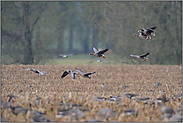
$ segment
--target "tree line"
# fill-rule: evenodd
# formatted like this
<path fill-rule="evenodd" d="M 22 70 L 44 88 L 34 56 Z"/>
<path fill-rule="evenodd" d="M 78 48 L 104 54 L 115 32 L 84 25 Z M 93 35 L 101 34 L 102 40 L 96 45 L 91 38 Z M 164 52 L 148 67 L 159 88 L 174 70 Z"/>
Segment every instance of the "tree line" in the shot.
<path fill-rule="evenodd" d="M 129 57 L 129 54 L 142 54 L 150 51 L 149 60 L 150 58 L 149 64 L 182 64 L 182 1 L 168 1 L 148 2 L 144 1 L 140 2 L 113 1 L 103 2 L 74 2 L 76 1 L 69 2 L 65 1 L 49 2 L 37 2 L 25 1 L 27 2 L 19 1 L 20 2 L 12 1 L 1 1 L 1 20 L 2 24 L 1 31 L 1 56 L 2 64 L 38 64 L 47 59 L 58 57 L 58 53 L 71 53 L 75 52 L 83 54 L 87 54 L 92 51 L 92 46 L 103 48 L 108 48 L 116 55 L 120 58 L 129 61 L 133 64 L 137 62 L 133 59 Z M 148 41 L 132 36 L 140 29 L 150 27 L 152 26 L 157 26 L 155 37 Z M 138 61 L 138 64 L 143 64 L 143 62 Z"/>

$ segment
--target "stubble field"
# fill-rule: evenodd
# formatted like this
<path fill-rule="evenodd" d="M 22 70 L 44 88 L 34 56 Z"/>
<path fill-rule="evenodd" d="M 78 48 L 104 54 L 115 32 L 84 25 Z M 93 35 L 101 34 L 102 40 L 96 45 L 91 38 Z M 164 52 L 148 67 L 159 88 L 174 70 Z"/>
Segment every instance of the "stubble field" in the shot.
<path fill-rule="evenodd" d="M 165 104 L 174 110 L 181 108 L 182 100 L 173 100 L 174 95 L 182 93 L 182 68 L 178 65 L 170 66 L 166 65 L 112 65 L 114 66 L 106 65 L 99 66 L 95 65 L 76 66 L 72 65 L 71 66 L 49 65 L 1 65 L 1 99 L 7 101 L 8 99 L 7 95 L 15 95 L 18 97 L 11 100 L 11 106 L 20 105 L 26 109 L 30 109 L 30 102 L 32 105 L 32 110 L 37 110 L 44 113 L 45 117 L 49 119 L 53 122 L 70 121 L 86 122 L 92 119 L 103 121 L 134 122 L 156 122 L 162 115 L 161 111 L 161 106 L 156 105 L 154 108 L 148 104 L 140 103 L 136 101 L 138 98 L 145 97 L 149 97 L 151 102 L 156 99 L 160 95 L 160 91 L 164 91 L 167 97 L 172 99 Z M 11 112 L 11 109 L 4 109 L 1 105 L 1 115 L 10 122 L 32 122 L 34 115 L 29 111 L 25 114 L 20 114 L 16 115 Z M 59 116 L 60 109 L 65 110 L 71 108 L 60 106 L 61 101 L 65 104 L 70 102 L 79 105 L 79 111 L 84 114 L 81 117 L 78 113 Z M 75 79 L 72 79 L 70 74 L 63 78 L 61 76 L 64 70 L 70 69 L 74 71 L 76 67 L 85 73 L 90 72 L 97 72 L 91 75 L 93 77 L 90 79 L 77 75 Z M 134 99 L 125 98 L 121 98 L 121 102 L 113 101 L 110 98 L 120 95 L 126 92 L 138 95 Z M 112 109 L 115 113 L 114 118 L 109 112 L 105 115 L 98 112 L 103 108 L 107 108 Z M 123 115 L 125 110 L 130 108 L 138 111 L 138 115 L 128 115 L 130 116 Z M 46 74 L 45 76 L 29 71 L 23 69 L 22 67 L 38 69 L 42 71 Z M 38 97 L 42 98 L 39 105 L 35 105 L 35 102 Z M 160 87 L 154 88 L 156 82 L 162 83 Z M 100 101 L 96 100 L 93 96 L 101 97 Z M 103 82 L 106 87 L 100 86 Z M 163 121 L 169 121 L 166 117 Z"/>

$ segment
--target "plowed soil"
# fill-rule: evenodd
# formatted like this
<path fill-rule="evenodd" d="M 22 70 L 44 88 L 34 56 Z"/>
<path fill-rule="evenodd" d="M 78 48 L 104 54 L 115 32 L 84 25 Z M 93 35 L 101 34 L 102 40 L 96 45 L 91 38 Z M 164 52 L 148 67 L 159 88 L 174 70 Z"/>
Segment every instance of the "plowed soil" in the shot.
<path fill-rule="evenodd" d="M 96 113 L 103 107 L 109 107 L 115 111 L 119 113 L 117 117 L 111 120 L 112 121 L 126 122 L 129 121 L 136 122 L 145 121 L 151 122 L 155 121 L 162 116 L 160 108 L 152 109 L 147 109 L 140 115 L 136 117 L 125 118 L 120 118 L 120 112 L 121 113 L 118 109 L 123 110 L 129 108 L 134 108 L 138 111 L 142 111 L 127 99 L 123 103 L 129 104 L 125 107 L 120 106 L 122 105 L 109 106 L 107 101 L 101 107 L 97 106 L 100 105 L 95 101 L 92 102 L 90 101 L 92 97 L 96 96 L 108 98 L 111 96 L 115 96 L 123 94 L 124 92 L 128 92 L 133 93 L 138 95 L 138 98 L 144 97 L 148 97 L 152 100 L 156 99 L 160 91 L 165 91 L 166 96 L 171 98 L 178 93 L 182 93 L 182 68 L 178 65 L 171 66 L 165 65 L 131 65 L 111 66 L 107 65 L 97 66 L 78 66 L 42 65 L 1 65 L 1 99 L 7 101 L 8 99 L 7 95 L 13 94 L 19 97 L 12 100 L 12 105 L 20 105 L 24 107 L 24 108 L 28 108 L 27 104 L 30 102 L 34 102 L 37 97 L 42 97 L 42 102 L 39 108 L 34 108 L 45 113 L 46 111 L 46 116 L 56 122 L 65 121 L 70 121 L 69 116 L 62 118 L 56 118 L 59 102 L 63 100 L 63 96 L 67 97 L 66 98 L 65 102 L 74 102 L 72 103 L 87 105 L 89 112 L 85 113 L 86 117 L 84 118 L 78 119 L 79 122 L 86 121 L 93 118 L 99 118 Z M 4 118 L 11 122 L 31 122 L 32 120 L 28 116 L 24 117 L 21 115 L 16 116 L 7 110 L 0 111 Z M 61 76 L 64 70 L 70 69 L 74 71 L 76 67 L 81 70 L 85 73 L 90 72 L 97 72 L 91 75 L 92 79 L 84 78 L 80 75 L 76 75 L 75 79 L 72 79 L 70 74 L 63 78 Z M 38 69 L 42 71 L 46 74 L 45 76 L 23 69 L 22 67 Z M 174 110 L 180 107 L 180 101 L 174 101 L 174 103 L 168 103 L 166 104 L 174 109 Z M 162 84 L 159 88 L 154 89 L 154 85 L 157 81 Z M 101 85 L 103 82 L 107 87 L 102 87 Z M 155 90 L 155 92 L 147 91 L 149 90 Z M 111 121 L 109 119 L 107 120 L 103 119 L 103 121 Z M 84 96 L 85 100 L 82 100 Z"/>

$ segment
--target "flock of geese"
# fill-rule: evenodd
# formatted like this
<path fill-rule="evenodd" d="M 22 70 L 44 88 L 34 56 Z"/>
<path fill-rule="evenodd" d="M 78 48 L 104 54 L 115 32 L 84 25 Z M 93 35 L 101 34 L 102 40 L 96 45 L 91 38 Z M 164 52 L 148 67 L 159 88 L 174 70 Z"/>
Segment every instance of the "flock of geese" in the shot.
<path fill-rule="evenodd" d="M 165 95 L 163 93 L 161 100 L 162 103 L 159 105 L 163 106 L 161 108 L 162 117 L 160 118 L 161 120 L 167 117 L 171 120 L 168 121 L 177 121 L 182 122 L 182 117 L 180 112 L 176 113 L 175 112 L 172 108 L 165 105 L 166 99 L 167 99 Z M 8 95 L 9 99 L 8 102 L 1 100 L 1 104 L 2 104 L 4 108 L 10 108 L 13 114 L 18 115 L 19 113 L 23 113 L 26 114 L 28 110 L 29 109 L 24 109 L 23 107 L 19 106 L 11 106 L 10 101 L 11 99 L 17 97 L 13 95 Z M 143 28 L 137 32 L 140 34 L 134 34 L 134 35 L 146 40 L 150 40 L 152 38 L 151 37 L 155 36 L 155 31 L 153 30 L 157 28 L 155 27 L 151 27 L 153 28 L 143 29 Z M 82 76 L 83 77 L 91 79 L 91 76 L 89 76 L 95 73 L 96 72 L 89 72 L 85 73 L 82 71 L 76 68 L 74 69 L 78 72 L 76 72 L 72 70 L 62 70 L 64 71 L 61 77 L 62 78 L 63 78 L 69 74 L 71 74 L 71 76 L 74 80 L 75 78 L 75 74 L 78 74 Z M 32 119 L 36 122 L 48 122 L 51 120 L 47 118 L 43 115 L 45 114 L 36 110 L 32 110 L 32 113 L 36 115 Z M 99 50 L 95 47 L 93 47 L 93 49 L 94 53 L 89 53 L 89 55 L 92 55 L 96 57 L 106 58 L 104 54 L 105 53 L 109 50 L 108 49 L 100 50 Z M 128 93 L 124 93 L 120 96 L 114 97 L 110 97 L 110 101 L 115 101 L 113 100 L 121 101 L 122 97 L 125 96 L 131 99 L 137 95 L 135 94 Z M 104 108 L 100 110 L 99 113 L 103 115 L 101 116 L 104 117 L 108 116 L 108 113 L 110 114 L 109 116 L 116 116 L 116 112 L 115 112 L 108 108 Z M 138 55 L 134 55 L 130 54 L 131 57 L 141 59 L 145 61 L 148 61 L 147 55 L 148 57 L 149 53 L 145 53 L 147 54 Z M 23 67 L 23 69 L 31 71 L 42 75 L 46 75 L 45 73 L 37 69 L 27 68 Z M 73 108 L 66 111 L 60 111 L 60 114 L 65 115 L 69 114 L 67 113 L 70 112 L 75 112 L 69 110 L 76 110 L 74 109 Z M 131 113 L 136 114 L 137 111 L 133 109 L 128 109 L 123 112 L 127 113 Z M 149 100 L 149 98 L 138 98 L 136 101 L 138 102 L 145 101 Z M 65 55 L 61 54 L 58 56 L 61 56 L 65 58 L 69 56 L 76 55 L 78 54 L 71 54 Z M 101 97 L 94 97 L 91 99 L 99 100 L 103 100 L 103 98 Z M 7 120 L 3 118 L 2 114 L 1 117 L 1 121 L 2 121 L 6 122 Z M 107 63 L 105 60 L 99 59 L 95 59 L 99 62 L 103 61 Z M 157 87 L 161 84 L 156 82 L 154 86 Z M 178 95 L 178 99 L 180 96 L 180 99 L 182 95 Z M 105 86 L 103 82 L 101 86 Z M 38 100 L 42 99 L 39 96 Z M 154 102 L 151 104 L 155 104 L 155 100 Z M 58 115 L 59 118 L 62 115 Z M 82 112 L 80 111 L 79 113 L 81 114 Z M 95 122 L 97 122 L 96 119 Z M 158 102 L 159 104 L 159 99 Z M 31 108 L 31 103 L 30 106 Z M 77 111 L 78 113 L 78 108 Z"/>
<path fill-rule="evenodd" d="M 155 36 L 155 32 L 154 29 L 156 29 L 156 26 L 153 27 L 145 29 L 143 28 L 138 31 L 139 34 L 135 34 L 132 36 L 137 36 L 141 38 L 146 40 L 150 40 L 151 38 L 151 37 Z M 64 72 L 61 77 L 62 78 L 63 78 L 69 74 L 71 74 L 71 76 L 74 80 L 75 78 L 75 74 L 79 74 L 77 73 L 78 71 L 80 74 L 78 75 L 82 75 L 80 76 L 91 79 L 91 76 L 90 75 L 95 73 L 96 72 L 92 72 L 84 73 L 80 70 L 76 68 L 75 69 L 77 72 L 74 71 L 72 70 L 63 70 Z M 89 55 L 92 55 L 96 57 L 102 58 L 106 58 L 107 57 L 103 54 L 106 53 L 109 49 L 107 48 L 103 50 L 99 50 L 95 47 L 93 47 L 93 53 L 89 53 Z M 136 58 L 141 59 L 145 61 L 148 61 L 147 55 L 148 57 L 149 53 L 145 53 L 147 54 L 138 55 L 134 55 L 130 54 L 130 55 L 132 58 Z M 42 75 L 47 75 L 41 71 L 37 69 L 24 68 L 25 67 L 23 67 L 25 70 L 29 70 Z M 60 54 L 58 55 L 64 58 L 66 58 L 70 56 L 77 55 L 79 54 Z M 94 59 L 98 61 L 96 62 L 103 62 L 108 63 L 108 62 L 102 59 Z M 90 63 L 93 62 L 92 60 Z"/>

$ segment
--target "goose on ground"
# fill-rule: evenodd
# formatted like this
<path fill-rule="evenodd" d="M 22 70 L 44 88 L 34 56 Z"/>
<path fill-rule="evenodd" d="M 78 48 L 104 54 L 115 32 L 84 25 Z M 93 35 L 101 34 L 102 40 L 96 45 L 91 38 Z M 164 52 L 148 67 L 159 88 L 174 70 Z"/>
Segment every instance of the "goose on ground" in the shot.
<path fill-rule="evenodd" d="M 104 53 L 108 51 L 108 49 L 100 50 L 100 51 L 95 47 L 93 47 L 93 49 L 94 53 L 89 53 L 89 55 L 93 55 L 93 56 L 105 58 L 105 57 Z"/>
<path fill-rule="evenodd" d="M 117 113 L 116 112 L 109 108 L 102 108 L 97 114 L 97 115 L 101 115 L 101 119 L 104 120 L 102 119 L 107 119 L 108 121 L 108 118 L 115 118 Z"/>
<path fill-rule="evenodd" d="M 165 105 L 165 103 L 166 97 L 164 93 L 162 96 L 162 102 L 161 113 L 164 114 L 168 113 L 171 114 L 175 113 L 173 109 L 172 108 Z"/>
<path fill-rule="evenodd" d="M 23 69 L 32 71 L 39 74 L 43 75 L 47 75 L 41 71 L 37 69 L 24 68 L 23 66 Z"/>
<path fill-rule="evenodd" d="M 125 96 L 126 97 L 132 99 L 136 97 L 137 95 L 138 94 L 134 94 L 127 92 L 126 92 L 122 94 L 121 97 Z"/>
<path fill-rule="evenodd" d="M 1 122 L 7 122 L 9 121 L 5 119 L 2 115 L 1 113 Z"/>
<path fill-rule="evenodd" d="M 2 98 L 1 101 L 1 107 L 6 108 L 4 109 L 12 107 L 11 106 L 11 104 L 8 100 L 8 102 L 3 100 Z"/>
<path fill-rule="evenodd" d="M 13 114 L 17 115 L 21 113 L 26 114 L 28 110 L 29 109 L 26 109 L 21 106 L 17 105 L 17 106 L 10 107 Z"/>
<path fill-rule="evenodd" d="M 182 122 L 182 114 L 181 113 L 177 113 L 173 115 L 169 120 L 171 122 Z"/>

